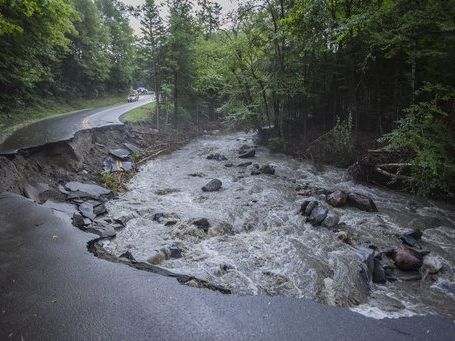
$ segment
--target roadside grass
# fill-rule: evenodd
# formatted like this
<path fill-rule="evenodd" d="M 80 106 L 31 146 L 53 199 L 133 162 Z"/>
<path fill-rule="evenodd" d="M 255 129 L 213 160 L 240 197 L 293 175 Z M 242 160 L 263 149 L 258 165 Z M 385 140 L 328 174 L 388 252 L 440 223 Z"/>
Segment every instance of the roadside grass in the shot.
<path fill-rule="evenodd" d="M 25 108 L 12 113 L 9 115 L 2 115 L 0 112 L 0 142 L 14 131 L 29 124 L 48 118 L 63 116 L 71 114 L 78 111 L 101 107 L 117 104 L 126 101 L 127 93 L 107 96 L 101 98 L 87 99 L 77 99 L 65 101 L 50 101 L 52 100 L 42 101 L 40 104 L 30 108 Z"/>
<path fill-rule="evenodd" d="M 154 116 L 154 111 L 156 103 L 152 102 L 138 108 L 132 110 L 123 115 L 121 118 L 122 121 L 127 123 L 131 123 L 148 122 L 153 120 Z"/>

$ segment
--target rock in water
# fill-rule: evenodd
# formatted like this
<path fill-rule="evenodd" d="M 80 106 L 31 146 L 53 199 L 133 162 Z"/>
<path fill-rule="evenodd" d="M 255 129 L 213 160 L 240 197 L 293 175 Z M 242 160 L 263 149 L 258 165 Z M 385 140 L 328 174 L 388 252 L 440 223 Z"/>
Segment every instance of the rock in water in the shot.
<path fill-rule="evenodd" d="M 222 161 L 226 161 L 227 159 L 224 155 L 217 153 L 213 153 L 215 154 L 211 154 L 207 156 L 207 159 L 210 160 Z"/>
<path fill-rule="evenodd" d="M 423 233 L 419 230 L 414 230 L 413 232 L 407 233 L 404 234 L 400 236 L 400 238 L 404 244 L 406 244 L 412 247 L 416 247 L 421 248 L 418 242 L 421 238 Z"/>
<path fill-rule="evenodd" d="M 121 258 L 125 258 L 133 262 L 137 261 L 136 260 L 133 255 L 132 255 L 130 251 L 127 251 L 123 253 L 118 257 Z"/>
<path fill-rule="evenodd" d="M 428 255 L 424 257 L 422 268 L 423 268 L 428 271 L 428 273 L 432 274 L 436 274 L 440 271 L 442 267 L 442 263 L 439 257 Z"/>
<path fill-rule="evenodd" d="M 247 151 L 246 151 L 238 156 L 240 157 L 238 158 L 251 158 L 255 157 L 255 151 L 256 153 L 255 149 L 251 149 Z"/>
<path fill-rule="evenodd" d="M 84 217 L 88 218 L 93 221 L 96 217 L 96 215 L 94 212 L 94 208 L 93 204 L 86 202 L 85 202 L 80 205 L 79 206 L 79 210 Z"/>
<path fill-rule="evenodd" d="M 345 205 L 347 201 L 348 196 L 345 192 L 337 190 L 338 191 L 333 192 L 327 196 L 327 201 L 331 206 L 336 207 L 341 207 Z"/>
<path fill-rule="evenodd" d="M 309 222 L 313 225 L 317 226 L 321 224 L 327 216 L 328 212 L 328 208 L 327 207 L 322 205 L 318 205 L 312 210 L 310 215 L 307 220 Z"/>
<path fill-rule="evenodd" d="M 202 187 L 202 191 L 207 192 L 211 192 L 218 191 L 222 186 L 222 182 L 218 179 L 214 179 L 212 180 L 204 186 Z"/>
<path fill-rule="evenodd" d="M 89 225 L 91 223 L 90 219 L 87 219 L 83 217 L 81 213 L 77 212 L 73 214 L 72 219 L 72 223 L 75 227 L 82 228 L 85 226 Z"/>
<path fill-rule="evenodd" d="M 209 219 L 203 218 L 195 220 L 192 223 L 198 228 L 203 230 L 203 231 L 207 233 L 209 228 L 210 228 L 210 224 L 208 220 Z"/>
<path fill-rule="evenodd" d="M 304 215 L 309 216 L 314 208 L 318 206 L 319 203 L 316 201 L 312 201 L 310 202 L 309 202 L 305 209 L 305 211 L 303 213 Z"/>
<path fill-rule="evenodd" d="M 175 258 L 173 259 L 181 258 L 182 256 L 182 251 L 178 246 L 174 245 L 173 245 L 169 247 L 169 250 L 170 258 Z"/>
<path fill-rule="evenodd" d="M 374 267 L 372 275 L 373 282 L 382 284 L 386 283 L 386 274 L 380 259 L 376 257 L 374 259 Z"/>
<path fill-rule="evenodd" d="M 374 250 L 368 248 L 362 247 L 355 247 L 353 248 L 355 252 L 366 266 L 367 266 L 370 277 L 370 279 L 373 273 L 374 269 Z"/>
<path fill-rule="evenodd" d="M 275 168 L 273 166 L 269 165 L 265 165 L 261 167 L 260 170 L 261 173 L 271 175 L 275 174 Z"/>
<path fill-rule="evenodd" d="M 414 250 L 406 246 L 402 245 L 396 249 L 394 254 L 392 258 L 395 262 L 395 265 L 400 269 L 405 271 L 412 270 L 418 270 L 422 266 L 423 262 L 422 260 L 423 256 Z"/>
<path fill-rule="evenodd" d="M 357 193 L 352 192 L 348 194 L 347 203 L 352 206 L 357 208 L 363 211 L 372 212 L 378 212 L 378 210 L 375 204 L 372 199 L 364 195 Z"/>
<path fill-rule="evenodd" d="M 336 226 L 339 222 L 340 218 L 339 217 L 336 213 L 332 212 L 329 211 L 329 212 L 323 222 L 322 225 L 328 228 L 330 228 Z"/>

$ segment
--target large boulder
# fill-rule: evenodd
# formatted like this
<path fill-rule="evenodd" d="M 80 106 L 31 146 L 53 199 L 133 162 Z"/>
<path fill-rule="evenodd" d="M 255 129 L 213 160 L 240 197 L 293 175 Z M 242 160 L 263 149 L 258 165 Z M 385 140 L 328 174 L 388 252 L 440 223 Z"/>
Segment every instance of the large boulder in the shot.
<path fill-rule="evenodd" d="M 347 199 L 347 203 L 352 206 L 357 208 L 363 211 L 372 212 L 378 212 L 378 210 L 375 204 L 372 199 L 362 194 L 356 193 L 351 191 L 348 195 Z"/>
<path fill-rule="evenodd" d="M 415 250 L 404 245 L 402 245 L 396 249 L 392 255 L 392 259 L 394 260 L 396 266 L 400 269 L 405 271 L 414 270 L 419 270 L 423 263 L 423 257 L 429 253 L 423 252 L 419 252 Z"/>
<path fill-rule="evenodd" d="M 204 186 L 202 187 L 202 191 L 207 192 L 211 192 L 218 191 L 222 186 L 222 182 L 218 179 L 214 179 L 212 180 Z"/>
<path fill-rule="evenodd" d="M 338 190 L 328 195 L 327 200 L 328 204 L 329 204 L 334 207 L 340 207 L 344 206 L 347 202 L 348 197 L 347 193 L 343 191 Z"/>

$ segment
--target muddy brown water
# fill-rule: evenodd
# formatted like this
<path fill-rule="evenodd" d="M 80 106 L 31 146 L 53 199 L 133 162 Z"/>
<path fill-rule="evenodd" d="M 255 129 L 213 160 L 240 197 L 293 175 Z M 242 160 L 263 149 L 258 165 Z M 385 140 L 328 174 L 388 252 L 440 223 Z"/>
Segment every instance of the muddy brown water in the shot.
<path fill-rule="evenodd" d="M 345 307 L 374 318 L 395 317 L 437 313 L 455 317 L 455 279 L 454 275 L 455 253 L 455 211 L 451 206 L 388 190 L 360 185 L 351 181 L 344 170 L 329 167 L 318 171 L 310 162 L 300 162 L 280 154 L 272 154 L 262 147 L 258 147 L 253 163 L 274 165 L 276 171 L 275 175 L 250 175 L 251 167 L 236 167 L 246 160 L 238 159 L 237 151 L 242 144 L 254 145 L 253 134 L 236 133 L 227 135 L 203 137 L 175 152 L 147 163 L 129 184 L 129 191 L 107 205 L 112 218 L 129 217 L 126 227 L 115 238 L 102 244 L 107 251 L 116 256 L 128 251 L 139 261 L 148 261 L 176 273 L 190 275 L 230 289 L 234 294 L 253 295 L 281 295 L 298 298 L 309 298 L 322 303 Z M 354 208 L 330 208 L 339 215 L 344 230 L 361 246 L 375 246 L 380 250 L 401 245 L 398 235 L 416 228 L 423 229 L 422 245 L 441 261 L 443 266 L 440 272 L 421 281 L 396 281 L 381 285 L 370 283 L 368 289 L 359 271 L 365 267 L 352 246 L 342 242 L 333 230 L 308 224 L 297 212 L 301 202 L 309 198 L 298 196 L 295 187 L 308 185 L 313 187 L 354 191 L 370 196 L 379 208 L 379 213 L 362 212 Z M 200 188 L 213 178 L 219 178 L 223 184 L 221 191 L 205 193 Z M 191 221 L 198 218 L 207 218 L 211 225 L 207 233 L 193 225 Z M 223 153 L 229 160 L 221 162 L 205 159 L 211 153 Z M 169 258 L 167 251 L 171 246 L 181 250 L 182 258 Z M 158 222 L 153 219 L 156 213 L 168 213 L 170 218 Z M 234 167 L 224 167 L 228 163 L 233 163 Z"/>

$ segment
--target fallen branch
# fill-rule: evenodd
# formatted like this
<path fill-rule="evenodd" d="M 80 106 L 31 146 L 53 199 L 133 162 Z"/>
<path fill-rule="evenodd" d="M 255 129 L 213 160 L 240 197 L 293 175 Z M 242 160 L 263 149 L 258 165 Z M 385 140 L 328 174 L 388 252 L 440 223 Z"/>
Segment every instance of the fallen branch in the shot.
<path fill-rule="evenodd" d="M 136 163 L 139 165 L 153 158 L 158 156 L 159 155 L 163 152 L 167 150 L 167 148 L 160 150 L 159 151 L 144 158 L 143 158 Z"/>
<path fill-rule="evenodd" d="M 395 173 L 390 172 L 383 169 L 383 168 L 398 167 L 401 169 L 404 167 L 409 167 L 412 165 L 408 163 L 390 163 L 388 164 L 376 165 L 375 170 L 379 173 L 385 176 L 392 178 L 393 180 L 397 180 L 397 179 L 406 181 L 410 181 L 411 177 L 407 176 L 401 174 L 398 174 L 398 171 Z"/>

